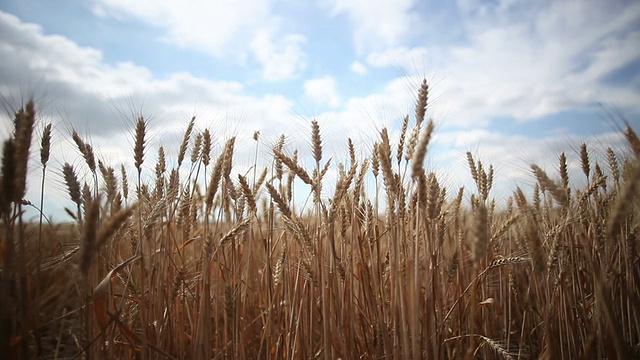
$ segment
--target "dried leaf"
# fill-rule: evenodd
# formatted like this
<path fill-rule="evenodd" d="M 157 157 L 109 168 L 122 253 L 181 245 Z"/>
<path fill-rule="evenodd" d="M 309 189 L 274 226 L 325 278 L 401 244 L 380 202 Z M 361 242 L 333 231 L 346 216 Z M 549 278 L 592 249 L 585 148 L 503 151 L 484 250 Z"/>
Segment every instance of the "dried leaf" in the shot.
<path fill-rule="evenodd" d="M 495 303 L 495 299 L 493 298 L 487 298 L 487 299 L 479 303 L 479 306 L 489 305 Z"/>
<path fill-rule="evenodd" d="M 140 258 L 139 254 L 127 260 L 117 266 L 107 274 L 94 290 L 93 297 L 93 303 L 94 311 L 102 332 L 106 330 L 108 316 L 107 315 L 109 287 L 112 276 L 134 261 Z"/>

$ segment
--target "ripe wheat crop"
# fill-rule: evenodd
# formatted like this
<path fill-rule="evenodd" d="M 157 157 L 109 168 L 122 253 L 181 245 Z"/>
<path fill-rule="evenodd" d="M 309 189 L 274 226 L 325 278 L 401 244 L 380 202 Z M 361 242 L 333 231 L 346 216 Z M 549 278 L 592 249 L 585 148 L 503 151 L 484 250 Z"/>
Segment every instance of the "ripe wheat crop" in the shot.
<path fill-rule="evenodd" d="M 577 155 L 587 181 L 585 187 L 572 188 L 564 152 L 554 172 L 530 165 L 533 193 L 517 187 L 504 207 L 498 207 L 491 193 L 494 180 L 493 167 L 466 153 L 474 188 L 461 188 L 451 195 L 436 174 L 423 168 L 434 130 L 433 122 L 425 118 L 429 89 L 425 80 L 418 91 L 414 119 L 405 117 L 397 144 L 383 128 L 369 155 L 358 158 L 351 139 L 346 145 L 349 163 L 334 163 L 323 154 L 323 136 L 318 122 L 311 121 L 309 135 L 313 165 L 307 169 L 282 136 L 271 151 L 272 166 L 247 173 L 234 173 L 234 137 L 218 149 L 212 149 L 212 133 L 194 128 L 195 118 L 186 124 L 175 167 L 168 166 L 164 147 L 158 147 L 157 163 L 150 165 L 147 121 L 142 117 L 135 119 L 131 157 L 136 173 L 129 175 L 123 164 L 111 164 L 97 157 L 93 147 L 75 131 L 70 134 L 81 161 L 51 166 L 52 125 L 38 123 L 37 106 L 31 101 L 15 113 L 13 134 L 2 145 L 0 208 L 0 353 L 12 358 L 237 359 L 386 359 L 565 359 L 636 358 L 640 356 L 640 243 L 639 238 L 640 140 L 632 128 L 626 127 L 627 152 L 607 148 L 599 164 L 585 143 Z M 65 205 L 73 223 L 50 224 L 44 220 L 45 178 L 61 176 L 69 198 Z M 36 205 L 24 199 L 28 175 L 33 171 L 42 171 L 41 197 Z M 296 209 L 296 189 L 306 189 L 311 206 L 304 212 Z M 26 205 L 40 209 L 42 215 L 36 223 L 23 219 Z M 331 168 L 339 170 L 333 187 L 325 176 Z M 39 152 L 41 162 L 29 166 L 30 153 Z"/>

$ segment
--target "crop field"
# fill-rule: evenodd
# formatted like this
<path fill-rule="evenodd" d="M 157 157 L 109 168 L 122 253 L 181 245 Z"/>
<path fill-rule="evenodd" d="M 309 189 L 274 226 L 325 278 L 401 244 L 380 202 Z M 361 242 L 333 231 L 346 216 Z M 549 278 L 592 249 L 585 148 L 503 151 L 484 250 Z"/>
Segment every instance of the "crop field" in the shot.
<path fill-rule="evenodd" d="M 517 187 L 502 207 L 493 198 L 494 168 L 469 152 L 466 159 L 475 185 L 450 191 L 424 165 L 434 130 L 434 122 L 425 118 L 428 86 L 424 80 L 416 97 L 415 112 L 405 117 L 400 137 L 392 139 L 383 128 L 368 154 L 357 153 L 351 140 L 344 145 L 345 163 L 323 157 L 323 136 L 317 121 L 310 120 L 308 136 L 313 166 L 304 166 L 283 135 L 271 151 L 271 166 L 238 173 L 234 167 L 235 137 L 214 152 L 210 129 L 196 129 L 194 120 L 186 124 L 176 164 L 168 167 L 163 146 L 150 155 L 148 122 L 143 116 L 133 120 L 132 170 L 97 157 L 89 140 L 71 132 L 79 162 L 50 161 L 53 126 L 39 121 L 37 103 L 30 101 L 15 113 L 10 136 L 3 144 L 0 186 L 0 353 L 16 359 L 600 359 L 640 358 L 640 241 L 639 237 L 640 139 L 629 125 L 623 132 L 628 147 L 594 155 L 589 144 L 582 144 L 576 153 L 561 153 L 553 169 L 530 164 L 531 187 Z M 69 223 L 50 223 L 43 217 L 26 220 L 25 208 L 43 209 L 47 181 L 51 177 L 63 177 Z M 568 171 L 567 155 L 580 158 L 584 186 L 574 187 Z M 25 200 L 27 179 L 35 172 L 41 175 L 41 198 Z M 295 203 L 298 196 L 310 198 L 303 211 Z M 329 171 L 337 173 L 337 180 L 327 181 Z"/>

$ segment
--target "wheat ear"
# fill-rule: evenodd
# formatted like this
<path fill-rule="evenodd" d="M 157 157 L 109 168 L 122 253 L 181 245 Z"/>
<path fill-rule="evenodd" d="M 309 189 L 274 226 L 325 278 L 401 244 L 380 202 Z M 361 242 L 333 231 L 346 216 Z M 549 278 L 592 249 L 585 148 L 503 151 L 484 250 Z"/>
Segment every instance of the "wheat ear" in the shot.
<path fill-rule="evenodd" d="M 196 116 L 192 117 L 183 136 L 183 138 L 179 149 L 178 158 L 178 167 L 180 167 L 184 159 L 190 138 L 195 122 L 195 117 Z"/>

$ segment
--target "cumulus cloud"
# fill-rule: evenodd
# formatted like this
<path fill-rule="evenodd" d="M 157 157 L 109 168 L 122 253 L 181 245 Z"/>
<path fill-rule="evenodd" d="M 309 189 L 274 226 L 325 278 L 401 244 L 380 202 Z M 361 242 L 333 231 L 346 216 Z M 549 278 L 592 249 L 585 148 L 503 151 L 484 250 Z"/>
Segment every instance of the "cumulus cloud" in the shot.
<path fill-rule="evenodd" d="M 304 36 L 290 34 L 274 42 L 272 34 L 266 29 L 257 33 L 249 45 L 257 59 L 263 66 L 263 77 L 269 81 L 276 81 L 291 78 L 297 75 L 300 70 L 304 69 L 305 65 L 305 54 L 301 47 L 307 42 Z"/>
<path fill-rule="evenodd" d="M 183 47 L 188 47 L 203 50 L 222 57 L 227 52 L 241 44 L 246 44 L 253 36 L 258 24 L 263 24 L 269 20 L 271 16 L 270 2 L 261 0 L 230 0 L 214 1 L 198 0 L 184 1 L 179 3 L 169 0 L 142 0 L 133 2 L 125 0 L 97 0 L 94 6 L 94 12 L 103 16 L 132 17 L 166 30 L 165 40 Z"/>
<path fill-rule="evenodd" d="M 105 64 L 100 51 L 92 48 L 82 47 L 64 37 L 55 35 L 44 35 L 38 26 L 22 22 L 12 14 L 0 13 L 0 32 L 6 35 L 0 39 L 0 56 L 6 60 L 0 63 L 0 72 L 4 98 L 9 99 L 20 99 L 26 95 L 20 91 L 32 92 L 43 97 L 56 109 L 52 112 L 63 115 L 72 125 L 91 132 L 106 135 L 123 130 L 114 119 L 118 109 L 114 110 L 114 106 L 137 101 L 144 102 L 144 108 L 162 112 L 161 118 L 168 120 L 179 114 L 192 112 L 198 102 L 207 102 L 198 108 L 211 113 L 226 113 L 228 108 L 236 107 L 249 114 L 256 112 L 263 116 L 263 112 L 277 95 L 266 94 L 262 98 L 244 95 L 244 85 L 235 81 L 215 81 L 196 77 L 188 73 L 173 73 L 164 78 L 157 78 L 147 68 L 127 62 L 119 63 L 113 66 Z M 24 89 L 25 83 L 34 89 Z M 288 109 L 276 107 L 279 111 Z M 275 117 L 281 118 L 281 113 Z"/>
<path fill-rule="evenodd" d="M 353 38 L 357 51 L 361 53 L 402 44 L 411 36 L 411 29 L 419 23 L 417 15 L 412 10 L 416 4 L 416 0 L 400 0 L 396 1 L 376 0 L 320 0 L 320 4 L 327 9 L 332 16 L 343 14 L 347 15 L 353 28 Z"/>
<path fill-rule="evenodd" d="M 412 111 L 419 78 L 406 75 L 390 79 L 385 68 L 400 66 L 403 70 L 432 73 L 430 115 L 439 112 L 434 148 L 442 147 L 444 151 L 428 155 L 434 158 L 433 166 L 452 175 L 452 187 L 459 175 L 468 173 L 463 152 L 475 149 L 484 163 L 493 163 L 504 177 L 530 179 L 526 164 L 550 157 L 573 136 L 563 133 L 540 139 L 532 134 L 516 135 L 499 132 L 497 117 L 528 122 L 563 111 L 580 110 L 599 102 L 640 113 L 638 82 L 608 82 L 610 75 L 640 60 L 640 32 L 634 24 L 640 22 L 640 4 L 631 3 L 570 2 L 556 1 L 524 6 L 519 2 L 500 1 L 496 4 L 466 0 L 458 2 L 461 14 L 456 41 L 448 44 L 430 42 L 437 34 L 419 33 L 412 10 L 416 3 L 406 0 L 397 3 L 333 0 L 321 2 L 337 19 L 344 14 L 352 26 L 358 61 L 351 62 L 350 70 L 358 75 L 368 73 L 365 90 L 356 95 L 345 87 L 338 93 L 335 79 L 331 75 L 304 81 L 303 74 L 312 58 L 305 55 L 305 47 L 312 47 L 313 34 L 298 35 L 298 29 L 281 25 L 267 2 L 241 1 L 238 9 L 218 8 L 223 2 L 201 4 L 197 11 L 192 2 L 179 9 L 169 6 L 169 2 L 98 0 L 95 11 L 103 16 L 134 17 L 166 31 L 165 41 L 184 47 L 200 49 L 216 56 L 241 56 L 262 66 L 263 81 L 298 80 L 293 86 L 315 102 L 329 106 L 331 110 L 314 115 L 320 122 L 327 158 L 332 149 L 340 160 L 348 137 L 353 138 L 360 153 L 368 154 L 383 125 L 390 128 L 392 140 L 397 140 L 400 120 Z M 176 147 L 187 119 L 195 113 L 199 129 L 209 125 L 225 132 L 216 141 L 223 142 L 225 136 L 257 130 L 291 129 L 293 101 L 277 92 L 252 95 L 242 82 L 198 77 L 188 72 L 172 73 L 160 77 L 146 67 L 130 62 L 107 64 L 100 49 L 81 46 L 60 35 L 45 35 L 38 26 L 22 22 L 14 16 L 0 12 L 0 94 L 6 99 L 21 99 L 32 90 L 46 99 L 53 120 L 66 122 L 60 129 L 71 127 L 90 134 L 110 160 L 130 162 L 130 136 L 129 122 L 121 117 L 152 110 L 155 140 L 166 145 L 166 139 Z M 295 135 L 308 134 L 308 118 L 293 125 Z M 253 159 L 253 148 L 238 146 L 238 159 Z M 307 148 L 306 136 L 292 136 L 293 148 Z M 620 144 L 608 136 L 595 139 L 596 143 Z M 65 143 L 62 160 L 74 151 Z M 353 57 L 338 63 L 344 71 Z M 244 121 L 234 122 L 225 118 L 238 115 Z M 426 60 L 434 69 L 418 68 Z M 223 19 L 206 17 L 216 11 Z M 257 80 L 253 84 L 273 86 Z"/>
<path fill-rule="evenodd" d="M 184 127 L 191 116 L 195 114 L 197 129 L 212 128 L 217 145 L 223 142 L 230 136 L 238 136 L 236 158 L 241 166 L 242 161 L 253 158 L 252 148 L 242 145 L 242 139 L 251 140 L 244 135 L 273 127 L 279 129 L 285 128 L 291 116 L 292 101 L 281 95 L 266 93 L 256 96 L 247 95 L 243 85 L 235 81 L 216 81 L 196 77 L 188 73 L 174 73 L 160 79 L 146 68 L 131 63 L 105 64 L 102 54 L 98 49 L 80 46 L 64 37 L 56 35 L 44 35 L 39 26 L 22 22 L 13 15 L 0 12 L 0 54 L 0 88 L 5 105 L 15 110 L 29 95 L 36 97 L 40 120 L 55 123 L 55 142 L 51 152 L 53 161 L 76 163 L 80 156 L 69 139 L 70 129 L 75 129 L 94 145 L 97 155 L 112 165 L 123 164 L 131 166 L 132 126 L 137 116 L 143 115 L 150 121 L 148 156 L 152 159 L 159 142 L 164 146 L 170 161 L 175 158 Z M 59 186 L 47 197 L 62 202 L 64 189 Z M 37 187 L 31 186 L 30 198 L 36 198 Z"/>
<path fill-rule="evenodd" d="M 382 51 L 370 52 L 367 57 L 367 63 L 372 66 L 377 67 L 396 67 L 398 66 L 410 70 L 414 70 L 417 68 L 417 64 L 421 64 L 426 59 L 428 52 L 426 48 L 421 46 L 410 48 L 403 46 L 399 46 L 397 47 L 389 48 Z"/>
<path fill-rule="evenodd" d="M 312 79 L 306 81 L 303 86 L 305 95 L 311 99 L 321 104 L 325 104 L 331 107 L 337 107 L 341 101 L 337 91 L 335 78 L 329 76 L 325 76 L 320 78 Z"/>
<path fill-rule="evenodd" d="M 618 69 L 640 59 L 640 48 L 634 45 L 640 41 L 640 31 L 629 25 L 640 21 L 640 4 L 630 2 L 622 9 L 599 2 L 565 2 L 559 1 L 533 9 L 512 8 L 502 3 L 495 6 L 468 7 L 475 10 L 466 17 L 466 41 L 450 47 L 438 48 L 430 52 L 431 60 L 440 73 L 448 74 L 440 106 L 445 107 L 450 119 L 464 126 L 487 124 L 492 117 L 512 117 L 518 120 L 529 120 L 567 110 L 583 108 L 598 103 L 604 103 L 638 112 L 638 87 L 605 83 L 605 78 Z"/>
<path fill-rule="evenodd" d="M 182 47 L 206 52 L 218 58 L 230 58 L 240 62 L 245 62 L 247 58 L 253 57 L 263 68 L 263 75 L 266 80 L 273 81 L 291 78 L 305 66 L 305 53 L 302 47 L 307 40 L 301 34 L 280 32 L 282 19 L 273 13 L 269 1 L 259 0 L 231 0 L 217 1 L 195 0 L 178 3 L 170 0 L 162 0 L 158 1 L 146 0 L 131 2 L 124 0 L 98 0 L 94 7 L 94 13 L 103 16 L 111 16 L 121 18 L 128 16 L 135 18 L 162 29 L 166 32 L 162 40 Z"/>
<path fill-rule="evenodd" d="M 0 89 L 3 100 L 10 109 L 16 109 L 28 96 L 35 96 L 41 120 L 55 123 L 55 143 L 52 149 L 52 160 L 75 162 L 79 155 L 68 138 L 72 127 L 95 145 L 97 155 L 114 165 L 121 163 L 131 165 L 132 127 L 137 116 L 142 115 L 150 121 L 149 157 L 155 155 L 153 148 L 162 143 L 169 159 L 174 158 L 185 126 L 189 118 L 195 114 L 197 129 L 211 128 L 219 144 L 231 136 L 241 136 L 272 127 L 279 129 L 285 128 L 291 116 L 292 101 L 279 94 L 247 95 L 243 85 L 235 81 L 217 81 L 200 78 L 184 72 L 170 74 L 160 79 L 146 68 L 129 63 L 105 65 L 100 51 L 92 48 L 82 47 L 62 36 L 43 34 L 39 26 L 22 22 L 15 16 L 0 12 L 0 33 L 7 35 L 0 38 L 0 57 L 6 61 L 0 62 Z M 253 152 L 238 139 L 237 159 L 252 159 Z M 9 129 L 4 129 L 0 136 L 7 136 Z"/>
<path fill-rule="evenodd" d="M 105 101 L 105 97 L 119 98 L 124 96 L 137 95 L 135 90 L 143 90 L 142 85 L 151 81 L 151 74 L 147 69 L 128 63 L 121 63 L 114 66 L 104 65 L 100 51 L 92 48 L 83 48 L 63 37 L 54 35 L 44 36 L 41 29 L 36 25 L 23 23 L 15 16 L 0 12 L 0 32 L 6 35 L 0 39 L 0 55 L 4 60 L 0 65 L 0 77 L 5 88 L 4 98 L 11 102 L 31 95 L 44 97 L 60 113 L 73 118 L 76 126 L 91 126 L 92 130 L 102 133 L 116 131 L 117 125 L 112 120 L 113 113 Z"/>
<path fill-rule="evenodd" d="M 342 100 L 339 107 L 314 115 L 319 122 L 322 129 L 327 133 L 332 135 L 326 139 L 328 149 L 333 149 L 336 154 L 343 154 L 347 138 L 351 138 L 357 144 L 362 147 L 359 151 L 364 151 L 367 155 L 371 149 L 371 145 L 378 140 L 379 131 L 384 127 L 388 127 L 394 135 L 399 131 L 399 125 L 406 114 L 409 114 L 412 108 L 411 99 L 415 96 L 412 92 L 411 79 L 405 78 L 396 78 L 383 86 L 378 92 L 374 92 L 361 96 L 352 96 Z"/>
<path fill-rule="evenodd" d="M 437 107 L 450 126 L 466 127 L 489 126 L 495 118 L 511 118 L 521 121 L 530 121 L 564 111 L 578 110 L 583 111 L 603 103 L 625 111 L 640 112 L 638 81 L 619 84 L 608 82 L 607 78 L 629 65 L 640 61 L 640 31 L 633 24 L 640 22 L 640 4 L 622 2 L 608 5 L 597 1 L 568 2 L 556 1 L 529 3 L 509 1 L 488 2 L 473 0 L 459 0 L 457 4 L 456 29 L 432 29 L 416 37 L 398 36 L 395 41 L 384 41 L 375 30 L 370 31 L 368 37 L 376 39 L 378 46 L 366 47 L 366 63 L 370 68 L 399 67 L 408 73 L 432 74 L 432 98 L 437 101 Z M 408 2 L 386 15 L 370 15 L 385 7 L 357 1 L 335 1 L 324 1 L 334 14 L 348 14 L 357 38 L 358 30 L 404 17 L 403 24 L 411 24 L 408 9 L 415 5 Z M 401 34 L 403 26 L 399 25 L 390 34 Z M 453 40 L 446 43 L 438 42 L 441 37 Z M 351 70 L 364 68 L 353 62 Z M 422 20 L 429 22 L 428 16 Z"/>
<path fill-rule="evenodd" d="M 350 67 L 351 71 L 352 71 L 360 75 L 363 75 L 367 73 L 369 71 L 368 70 L 365 65 L 358 61 L 353 61 Z"/>

